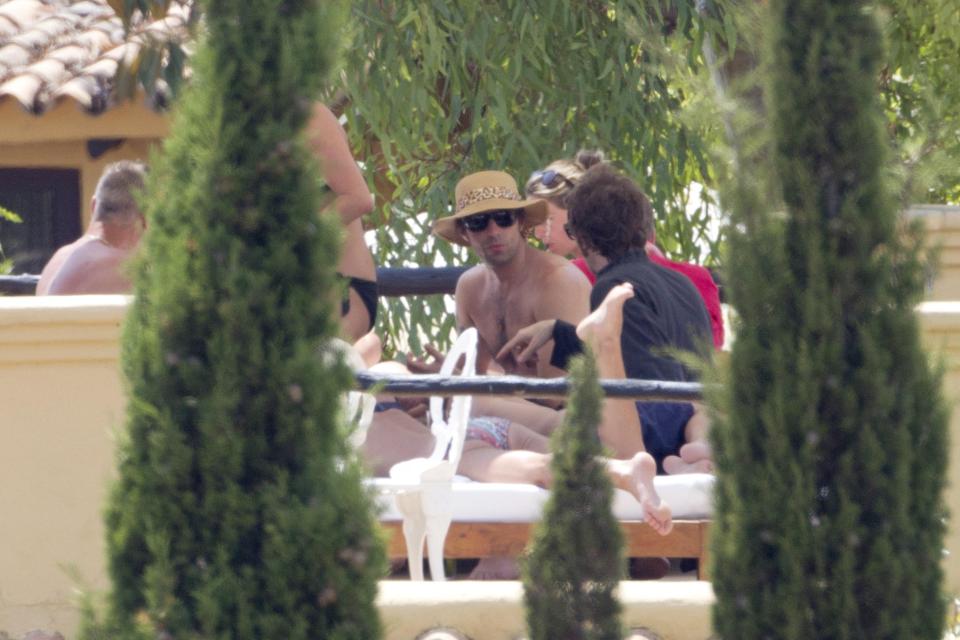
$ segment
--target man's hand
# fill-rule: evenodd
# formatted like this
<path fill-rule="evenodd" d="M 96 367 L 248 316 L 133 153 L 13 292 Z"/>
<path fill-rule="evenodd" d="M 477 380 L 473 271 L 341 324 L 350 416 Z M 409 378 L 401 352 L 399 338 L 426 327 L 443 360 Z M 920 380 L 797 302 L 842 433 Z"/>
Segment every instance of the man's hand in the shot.
<path fill-rule="evenodd" d="M 551 319 L 539 321 L 520 330 L 498 352 L 495 359 L 499 362 L 507 362 L 514 361 L 519 365 L 529 364 L 536 361 L 537 351 L 552 339 L 553 332 L 556 320 Z"/>
<path fill-rule="evenodd" d="M 411 373 L 420 374 L 436 374 L 440 372 L 445 355 L 431 344 L 425 344 L 424 349 L 432 359 L 429 361 L 424 358 L 417 357 L 411 353 L 407 353 L 406 364 Z"/>

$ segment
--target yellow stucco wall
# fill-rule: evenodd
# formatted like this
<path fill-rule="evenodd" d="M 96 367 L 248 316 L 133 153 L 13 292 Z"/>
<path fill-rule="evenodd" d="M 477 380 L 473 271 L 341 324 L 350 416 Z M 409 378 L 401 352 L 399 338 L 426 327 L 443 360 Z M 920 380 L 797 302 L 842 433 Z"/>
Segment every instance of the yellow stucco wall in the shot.
<path fill-rule="evenodd" d="M 927 205 L 911 207 L 909 213 L 922 219 L 928 231 L 930 244 L 938 253 L 938 267 L 933 287 L 926 297 L 930 300 L 960 300 L 960 206 Z"/>
<path fill-rule="evenodd" d="M 112 430 L 122 425 L 124 407 L 118 371 L 119 326 L 125 311 L 125 298 L 118 296 L 0 298 L 0 475 L 0 629 L 15 635 L 37 627 L 70 631 L 78 621 L 71 594 L 76 585 L 69 573 L 75 571 L 97 589 L 106 588 L 103 547 L 104 535 L 101 514 L 107 480 L 113 468 Z"/>
<path fill-rule="evenodd" d="M 0 168 L 48 168 L 75 169 L 80 171 L 80 198 L 83 229 L 88 225 L 91 215 L 90 202 L 95 190 L 96 185 L 106 165 L 121 160 L 139 160 L 148 161 L 151 149 L 159 144 L 159 140 L 138 138 L 127 140 L 121 145 L 94 159 L 89 156 L 86 149 L 86 140 L 36 142 L 19 144 L 0 143 Z"/>
<path fill-rule="evenodd" d="M 0 523 L 0 630 L 16 636 L 34 628 L 58 629 L 70 638 L 78 619 L 74 598 L 75 574 L 96 591 L 106 590 L 104 532 L 101 518 L 107 484 L 114 467 L 114 430 L 123 424 L 123 397 L 118 368 L 118 337 L 128 298 L 120 296 L 0 298 Z M 482 619 L 515 620 L 518 634 L 523 628 L 518 597 L 494 593 L 487 586 L 447 588 L 417 587 L 426 600 L 414 605 L 406 588 L 384 584 L 379 603 L 391 638 L 407 640 L 436 623 L 478 630 L 472 640 L 506 637 L 501 634 L 483 635 Z M 629 624 L 645 623 L 672 638 L 706 638 L 711 595 L 701 582 L 677 586 L 628 589 L 623 598 Z M 946 391 L 954 403 L 960 401 L 960 302 L 929 302 L 920 307 L 920 316 L 927 343 L 943 356 L 947 368 Z M 960 413 L 952 415 L 951 484 L 947 499 L 954 512 L 960 515 Z M 960 516 L 954 516 L 946 545 L 953 553 L 946 560 L 950 593 L 960 594 Z M 675 625 L 678 615 L 687 624 Z"/>

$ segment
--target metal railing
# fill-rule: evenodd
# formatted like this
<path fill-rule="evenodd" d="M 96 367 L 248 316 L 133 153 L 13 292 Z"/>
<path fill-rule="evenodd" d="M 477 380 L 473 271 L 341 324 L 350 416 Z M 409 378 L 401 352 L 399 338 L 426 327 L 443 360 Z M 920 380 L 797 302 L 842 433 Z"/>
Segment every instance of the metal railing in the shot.
<path fill-rule="evenodd" d="M 457 280 L 461 274 L 469 268 L 464 265 L 459 267 L 415 267 L 409 268 L 377 267 L 378 294 L 382 296 L 395 297 L 410 295 L 453 294 Z M 16 295 L 21 296 L 34 295 L 40 275 L 28 274 L 0 276 L 0 295 Z"/>
<path fill-rule="evenodd" d="M 570 389 L 569 378 L 533 378 L 509 375 L 464 377 L 433 374 L 402 375 L 359 372 L 355 374 L 358 389 L 386 393 L 397 396 L 420 396 L 485 395 L 510 396 L 541 399 L 567 396 Z M 646 401 L 687 402 L 702 400 L 707 389 L 702 383 L 628 379 L 600 379 L 599 383 L 607 397 L 637 399 Z"/>

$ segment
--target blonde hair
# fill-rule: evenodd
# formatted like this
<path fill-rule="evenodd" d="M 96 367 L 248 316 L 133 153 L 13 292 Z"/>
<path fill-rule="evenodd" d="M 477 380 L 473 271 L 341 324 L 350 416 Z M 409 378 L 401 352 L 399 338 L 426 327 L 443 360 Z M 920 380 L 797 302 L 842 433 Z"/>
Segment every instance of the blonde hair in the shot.
<path fill-rule="evenodd" d="M 121 224 L 131 221 L 140 214 L 140 208 L 137 200 L 145 187 L 146 167 L 144 163 L 124 160 L 108 165 L 105 169 L 97 185 L 94 196 L 96 201 L 94 215 L 95 219 Z"/>
<path fill-rule="evenodd" d="M 525 190 L 527 197 L 544 199 L 563 209 L 567 209 L 566 201 L 568 196 L 579 182 L 588 169 L 593 166 L 607 163 L 603 151 L 595 150 L 580 150 L 573 159 L 562 159 L 553 162 L 543 169 L 532 174 L 525 186 Z M 543 175 L 551 171 L 555 172 L 558 177 L 551 187 L 543 184 Z"/>

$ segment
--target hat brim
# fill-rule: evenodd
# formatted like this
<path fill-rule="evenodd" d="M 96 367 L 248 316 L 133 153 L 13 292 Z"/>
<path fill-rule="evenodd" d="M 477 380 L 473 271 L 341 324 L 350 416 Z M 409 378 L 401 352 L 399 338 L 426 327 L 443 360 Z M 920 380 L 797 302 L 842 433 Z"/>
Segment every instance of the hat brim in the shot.
<path fill-rule="evenodd" d="M 530 228 L 534 227 L 545 222 L 548 216 L 547 201 L 538 199 L 515 200 L 496 198 L 492 198 L 465 207 L 454 215 L 438 219 L 433 224 L 433 233 L 453 243 L 465 246 L 470 246 L 462 237 L 457 227 L 457 220 L 474 215 L 491 211 L 523 209 L 524 213 L 523 224 Z"/>

